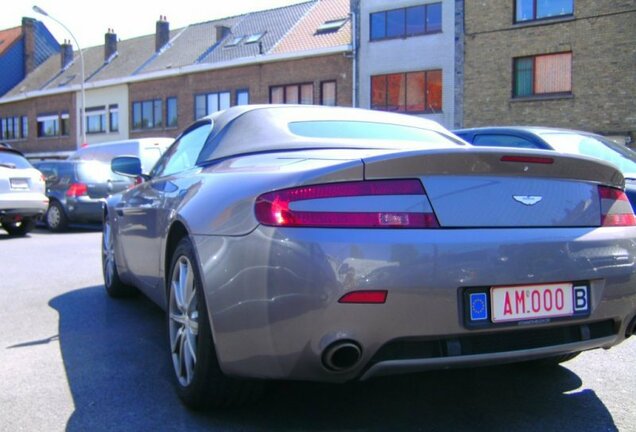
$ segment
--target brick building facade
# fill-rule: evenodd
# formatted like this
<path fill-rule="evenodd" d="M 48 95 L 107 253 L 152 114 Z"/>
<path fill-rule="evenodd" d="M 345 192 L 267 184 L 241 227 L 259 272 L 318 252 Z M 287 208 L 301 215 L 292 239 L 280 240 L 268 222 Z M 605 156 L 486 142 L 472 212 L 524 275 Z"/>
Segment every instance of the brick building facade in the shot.
<path fill-rule="evenodd" d="M 351 58 L 340 53 L 331 55 L 262 63 L 176 76 L 168 78 L 137 82 L 129 84 L 129 97 L 131 102 L 157 99 L 165 101 L 169 98 L 177 98 L 178 124 L 172 127 L 166 126 L 159 128 L 138 130 L 130 123 L 130 138 L 137 138 L 155 136 L 173 136 L 196 119 L 195 110 L 195 96 L 200 95 L 229 93 L 231 104 L 236 106 L 238 92 L 247 91 L 250 104 L 266 104 L 271 102 L 270 91 L 272 87 L 306 84 L 313 84 L 313 102 L 317 104 L 321 103 L 321 84 L 325 82 L 335 82 L 336 90 L 336 105 L 341 106 L 352 106 L 352 97 Z"/>
<path fill-rule="evenodd" d="M 634 0 L 620 0 L 609 2 L 578 0 L 551 2 L 560 6 L 560 10 L 532 10 L 544 3 L 520 0 L 481 0 L 477 2 L 465 2 L 465 60 L 464 127 L 492 125 L 539 125 L 581 129 L 612 136 L 627 143 L 636 141 L 636 100 L 633 93 L 636 88 L 636 10 Z"/>

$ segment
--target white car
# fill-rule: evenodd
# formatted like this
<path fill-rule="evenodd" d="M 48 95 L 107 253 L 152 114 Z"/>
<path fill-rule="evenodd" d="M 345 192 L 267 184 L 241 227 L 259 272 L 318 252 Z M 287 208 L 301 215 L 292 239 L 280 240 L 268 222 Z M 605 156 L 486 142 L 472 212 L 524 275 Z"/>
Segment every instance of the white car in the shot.
<path fill-rule="evenodd" d="M 48 199 L 45 194 L 45 181 L 43 175 L 29 163 L 27 159 L 18 151 L 0 145 L 0 224 L 11 236 L 24 236 L 34 228 L 36 220 L 44 214 L 48 207 Z"/>

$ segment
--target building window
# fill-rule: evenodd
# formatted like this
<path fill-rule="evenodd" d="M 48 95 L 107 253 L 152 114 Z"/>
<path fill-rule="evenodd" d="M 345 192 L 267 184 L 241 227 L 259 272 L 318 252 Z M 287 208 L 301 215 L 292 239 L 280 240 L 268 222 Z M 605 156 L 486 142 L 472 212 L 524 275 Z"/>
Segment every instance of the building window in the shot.
<path fill-rule="evenodd" d="M 37 117 L 38 137 L 54 137 L 60 135 L 60 116 L 57 114 L 50 115 L 41 115 Z"/>
<path fill-rule="evenodd" d="M 249 90 L 247 89 L 241 89 L 236 91 L 236 105 L 248 105 L 249 103 Z"/>
<path fill-rule="evenodd" d="M 13 117 L 5 117 L 0 119 L 0 135 L 1 139 L 6 140 L 16 140 L 22 138 L 26 138 L 28 134 L 28 125 L 26 116 L 19 117 L 18 115 Z"/>
<path fill-rule="evenodd" d="M 137 102 L 133 102 L 133 129 L 137 130 L 142 129 L 150 129 L 161 128 L 163 125 L 163 118 L 162 99 L 156 99 L 152 100 Z"/>
<path fill-rule="evenodd" d="M 336 91 L 336 81 L 326 81 L 321 83 L 321 105 L 333 106 L 337 106 Z"/>
<path fill-rule="evenodd" d="M 69 114 L 65 112 L 64 112 L 60 114 L 61 135 L 64 136 L 68 136 L 70 133 L 70 125 Z"/>
<path fill-rule="evenodd" d="M 545 19 L 549 19 L 572 15 L 574 6 L 574 0 L 515 0 L 515 22 L 524 22 Z"/>
<path fill-rule="evenodd" d="M 117 103 L 109 106 L 109 131 L 112 132 L 118 132 L 119 130 L 119 112 Z"/>
<path fill-rule="evenodd" d="M 21 119 L 21 125 L 22 129 L 21 136 L 23 138 L 28 138 L 28 132 L 29 128 L 28 123 L 28 117 L 26 116 L 22 116 Z"/>
<path fill-rule="evenodd" d="M 270 103 L 275 104 L 314 104 L 313 84 L 309 83 L 305 84 L 298 84 L 279 86 L 274 86 L 270 87 Z"/>
<path fill-rule="evenodd" d="M 231 95 L 229 91 L 227 92 L 222 92 L 202 94 L 195 96 L 195 119 L 199 119 L 216 112 L 229 108 L 231 105 Z"/>
<path fill-rule="evenodd" d="M 434 113 L 442 111 L 442 70 L 423 71 L 371 76 L 371 109 L 415 113 Z"/>
<path fill-rule="evenodd" d="M 372 13 L 370 16 L 370 40 L 374 41 L 397 38 L 401 38 L 433 33 L 437 33 L 442 31 L 442 2 Z"/>
<path fill-rule="evenodd" d="M 572 53 L 570 52 L 519 58 L 514 59 L 514 74 L 513 97 L 525 97 L 539 95 L 562 94 L 571 94 Z"/>
<path fill-rule="evenodd" d="M 106 132 L 106 111 L 104 106 L 99 107 L 87 108 L 85 113 L 86 123 L 86 132 L 89 134 L 97 134 Z"/>
<path fill-rule="evenodd" d="M 168 97 L 166 100 L 166 128 L 174 128 L 178 126 L 177 97 Z"/>

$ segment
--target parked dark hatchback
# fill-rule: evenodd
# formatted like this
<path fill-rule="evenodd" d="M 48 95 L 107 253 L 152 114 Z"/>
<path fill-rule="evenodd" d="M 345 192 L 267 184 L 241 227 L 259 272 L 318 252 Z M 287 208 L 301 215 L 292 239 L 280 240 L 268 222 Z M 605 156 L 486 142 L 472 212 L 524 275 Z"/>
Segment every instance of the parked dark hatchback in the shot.
<path fill-rule="evenodd" d="M 101 223 L 103 203 L 109 195 L 120 192 L 130 187 L 133 181 L 129 178 L 118 175 L 111 171 L 110 164 L 96 161 L 65 161 L 47 161 L 35 162 L 34 166 L 42 172 L 46 180 L 46 193 L 50 200 L 48 209 L 43 219 L 48 229 L 57 232 L 65 230 L 70 223 Z"/>
<path fill-rule="evenodd" d="M 565 129 L 540 127 L 483 127 L 455 130 L 454 133 L 468 142 L 476 146 L 503 147 L 513 147 L 529 149 L 544 149 L 556 151 L 560 153 L 581 155 L 600 159 L 617 166 L 624 176 L 626 181 L 626 193 L 633 208 L 636 208 L 636 152 L 625 146 L 616 143 L 600 135 L 582 131 Z"/>

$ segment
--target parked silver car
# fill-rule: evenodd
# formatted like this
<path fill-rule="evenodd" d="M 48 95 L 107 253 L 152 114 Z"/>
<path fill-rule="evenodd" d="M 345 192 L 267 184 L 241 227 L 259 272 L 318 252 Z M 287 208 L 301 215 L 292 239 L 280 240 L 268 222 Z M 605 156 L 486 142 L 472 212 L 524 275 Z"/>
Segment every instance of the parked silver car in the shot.
<path fill-rule="evenodd" d="M 175 141 L 142 184 L 109 199 L 104 213 L 103 266 L 106 291 L 113 296 L 129 295 L 138 289 L 166 310 L 170 343 L 166 352 L 174 367 L 176 387 L 181 398 L 191 407 L 230 405 L 252 396 L 264 378 L 342 382 L 435 368 L 537 360 L 557 364 L 585 350 L 616 345 L 634 332 L 636 324 L 636 219 L 623 191 L 624 179 L 619 171 L 602 161 L 535 150 L 477 148 L 465 144 L 437 124 L 411 116 L 347 108 L 272 105 L 234 107 L 196 122 Z M 112 160 L 114 171 L 132 176 L 142 173 L 139 159 L 123 157 Z"/>
<path fill-rule="evenodd" d="M 48 199 L 45 194 L 45 181 L 41 173 L 31 165 L 25 157 L 19 151 L 0 145 L 0 224 L 10 235 L 23 236 L 33 229 L 36 221 L 46 210 L 48 206 Z"/>

